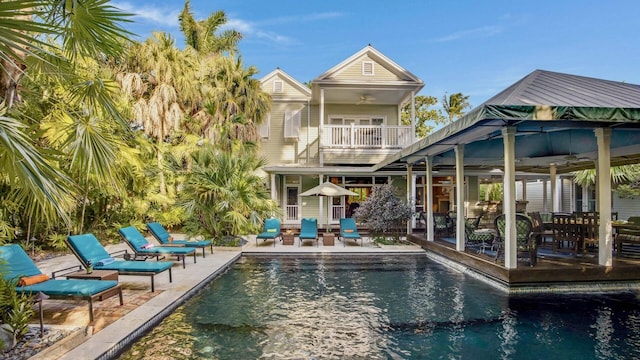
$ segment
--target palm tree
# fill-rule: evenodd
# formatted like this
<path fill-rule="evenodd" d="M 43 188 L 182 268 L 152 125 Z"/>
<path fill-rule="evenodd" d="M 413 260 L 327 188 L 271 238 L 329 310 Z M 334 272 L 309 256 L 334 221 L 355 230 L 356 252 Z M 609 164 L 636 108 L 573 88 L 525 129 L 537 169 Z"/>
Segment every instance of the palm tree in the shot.
<path fill-rule="evenodd" d="M 127 21 L 128 15 L 120 12 L 103 0 L 67 1 L 52 0 L 28 1 L 0 1 L 0 55 L 2 69 L 0 79 L 0 94 L 5 105 L 0 111 L 0 131 L 2 139 L 0 143 L 0 170 L 4 175 L 0 181 L 9 186 L 15 199 L 24 204 L 30 217 L 35 214 L 49 220 L 56 215 L 68 221 L 67 213 L 71 207 L 75 187 L 69 177 L 55 165 L 64 161 L 59 153 L 53 153 L 48 140 L 39 138 L 40 119 L 50 115 L 49 108 L 44 103 L 54 107 L 67 122 L 99 117 L 119 120 L 123 119 L 110 96 L 111 89 L 102 78 L 90 77 L 78 70 L 79 59 L 117 56 L 130 33 L 123 29 L 119 23 Z M 50 97 L 51 89 L 39 82 L 63 84 L 75 106 L 65 107 L 69 99 L 59 103 Z M 23 102 L 24 94 L 30 94 L 30 103 Z M 28 116 L 35 109 L 41 116 Z M 97 168 L 85 169 L 88 173 L 95 172 Z M 47 35 L 52 41 L 43 40 Z"/>
<path fill-rule="evenodd" d="M 196 21 L 190 8 L 190 1 L 186 0 L 183 10 L 179 16 L 180 28 L 184 35 L 186 44 L 194 49 L 201 54 L 218 56 L 225 52 L 236 52 L 238 43 L 242 38 L 242 34 L 235 30 L 231 29 L 225 31 L 220 34 L 216 34 L 219 28 L 227 22 L 226 14 L 222 11 L 218 11 L 212 14 L 205 20 Z"/>
<path fill-rule="evenodd" d="M 219 67 L 214 82 L 213 96 L 210 102 L 205 105 L 207 112 L 213 116 L 218 126 L 218 132 L 220 132 L 220 125 L 233 121 L 238 126 L 238 115 L 242 115 L 247 120 L 242 122 L 243 129 L 229 133 L 232 137 L 247 141 L 258 141 L 258 136 L 256 125 L 261 123 L 271 109 L 271 96 L 262 89 L 260 81 L 252 77 L 258 72 L 254 66 L 244 68 L 240 57 L 235 58 L 220 57 L 218 61 Z"/>
<path fill-rule="evenodd" d="M 469 96 L 466 96 L 461 93 L 455 93 L 448 96 L 445 92 L 442 99 L 442 104 L 444 109 L 447 114 L 449 119 L 449 124 L 460 117 L 465 113 L 464 109 L 468 108 L 471 106 L 468 101 Z"/>
<path fill-rule="evenodd" d="M 632 164 L 634 165 L 614 166 L 610 168 L 611 179 L 614 184 L 622 184 L 637 181 L 640 177 L 640 164 Z M 573 171 L 574 178 L 574 182 L 582 186 L 585 186 L 595 184 L 596 178 L 596 169 L 586 169 L 574 172 Z"/>
<path fill-rule="evenodd" d="M 183 205 L 191 216 L 185 226 L 191 232 L 202 232 L 220 239 L 226 236 L 231 236 L 248 233 L 254 233 L 260 226 L 262 219 L 278 213 L 278 206 L 270 197 L 262 178 L 256 175 L 256 170 L 264 165 L 264 160 L 257 157 L 256 152 L 243 147 L 242 142 L 237 142 L 233 152 L 227 151 L 222 151 L 213 145 L 207 144 L 193 154 L 194 165 L 193 170 L 189 175 L 183 193 Z"/>

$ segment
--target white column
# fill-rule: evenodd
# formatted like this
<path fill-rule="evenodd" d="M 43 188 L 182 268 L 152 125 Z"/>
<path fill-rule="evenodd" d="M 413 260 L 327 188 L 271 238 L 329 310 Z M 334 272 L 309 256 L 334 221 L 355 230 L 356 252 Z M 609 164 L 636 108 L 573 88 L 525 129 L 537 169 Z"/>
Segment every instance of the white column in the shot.
<path fill-rule="evenodd" d="M 516 208 L 515 203 L 516 199 L 515 182 L 515 135 L 516 129 L 513 127 L 507 127 L 502 129 L 504 148 L 504 168 L 503 187 L 504 191 L 503 206 L 503 211 L 505 215 L 505 238 L 504 240 L 505 246 L 504 250 L 505 254 L 505 267 L 508 269 L 517 268 L 517 254 L 516 231 L 516 225 L 515 220 Z"/>
<path fill-rule="evenodd" d="M 559 210 L 557 206 L 557 194 L 556 190 L 557 186 L 556 166 L 553 162 L 551 165 L 550 163 L 550 179 L 551 201 L 551 211 L 554 212 L 559 212 Z"/>
<path fill-rule="evenodd" d="M 275 173 L 271 173 L 270 176 L 270 182 L 271 186 L 270 190 L 271 194 L 271 199 L 277 201 L 277 197 L 276 180 L 276 175 Z"/>
<path fill-rule="evenodd" d="M 417 182 L 417 175 L 412 175 L 411 180 L 412 187 L 411 188 L 411 193 L 410 191 L 411 196 L 408 202 L 412 207 L 412 208 L 415 212 L 415 206 L 417 202 L 417 196 L 416 192 Z M 411 225 L 412 229 L 416 227 L 416 217 L 412 215 Z"/>
<path fill-rule="evenodd" d="M 416 123 L 415 97 L 415 91 L 411 91 L 411 125 L 412 129 L 411 134 L 411 141 L 412 145 L 415 141 Z"/>
<path fill-rule="evenodd" d="M 323 136 L 324 130 L 324 100 L 325 98 L 324 89 L 320 89 L 320 94 L 319 117 L 318 137 L 319 145 L 319 166 L 323 166 L 324 162 L 324 158 L 323 154 L 324 150 L 323 145 L 324 147 L 324 140 Z"/>
<path fill-rule="evenodd" d="M 599 231 L 599 265 L 606 266 L 612 266 L 612 240 L 611 209 L 612 201 L 611 196 L 610 155 L 611 129 L 599 128 L 594 130 L 596 136 L 598 148 L 598 163 L 596 176 L 598 189 L 597 191 L 598 197 L 597 204 L 600 218 Z"/>
<path fill-rule="evenodd" d="M 465 223 L 464 212 L 465 208 L 464 203 L 465 199 L 464 192 L 464 145 L 457 145 L 454 147 L 456 166 L 456 251 L 464 251 L 465 247 Z"/>
<path fill-rule="evenodd" d="M 426 197 L 424 207 L 425 207 L 426 227 L 427 241 L 434 241 L 434 231 L 433 208 L 433 189 L 432 166 L 432 158 L 428 156 L 425 159 L 426 170 L 425 183 L 425 189 Z"/>
<path fill-rule="evenodd" d="M 324 196 L 318 196 L 319 200 L 319 213 L 318 211 L 319 219 L 319 226 L 322 226 L 324 223 L 324 219 L 323 202 Z M 324 176 L 323 174 L 319 174 L 319 185 L 323 183 L 324 181 Z"/>
<path fill-rule="evenodd" d="M 547 190 L 547 180 L 545 179 L 543 179 L 542 187 L 543 197 L 543 210 L 545 213 L 549 212 Z"/>
<path fill-rule="evenodd" d="M 407 204 L 411 204 L 415 196 L 415 186 L 413 182 L 414 177 L 412 173 L 412 165 L 407 164 L 406 183 L 406 188 Z M 413 217 L 406 223 L 407 230 L 407 234 L 412 234 L 413 224 Z"/>
<path fill-rule="evenodd" d="M 586 212 L 589 210 L 588 202 L 589 192 L 589 186 L 591 185 L 586 185 L 582 187 L 582 206 L 581 211 Z M 596 167 L 597 169 L 597 164 Z"/>

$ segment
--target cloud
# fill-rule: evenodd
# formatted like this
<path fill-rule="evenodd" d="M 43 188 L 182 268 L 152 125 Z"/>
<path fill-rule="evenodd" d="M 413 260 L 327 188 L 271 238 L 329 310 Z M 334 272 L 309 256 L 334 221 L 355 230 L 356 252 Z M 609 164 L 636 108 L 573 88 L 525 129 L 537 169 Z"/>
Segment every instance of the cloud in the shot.
<path fill-rule="evenodd" d="M 474 29 L 460 31 L 438 38 L 432 40 L 435 42 L 447 42 L 466 39 L 471 38 L 484 38 L 493 36 L 499 34 L 503 30 L 501 26 L 487 26 Z"/>
<path fill-rule="evenodd" d="M 111 3 L 115 7 L 125 12 L 134 14 L 134 17 L 148 23 L 163 26 L 167 26 L 177 28 L 178 26 L 178 16 L 181 10 L 182 9 L 172 9 L 164 7 L 162 8 L 155 6 L 148 5 L 138 6 L 128 2 L 122 2 L 116 1 Z"/>

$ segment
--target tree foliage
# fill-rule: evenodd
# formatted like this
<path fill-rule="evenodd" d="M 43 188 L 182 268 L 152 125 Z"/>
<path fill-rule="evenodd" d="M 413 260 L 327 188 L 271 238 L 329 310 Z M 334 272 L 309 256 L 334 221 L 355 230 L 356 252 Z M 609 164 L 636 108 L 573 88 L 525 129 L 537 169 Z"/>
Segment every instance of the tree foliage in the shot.
<path fill-rule="evenodd" d="M 424 96 L 420 95 L 415 97 L 416 133 L 416 137 L 421 138 L 431 133 L 435 127 L 435 126 L 444 124 L 446 119 L 443 115 L 441 110 L 433 108 L 432 107 L 438 104 L 438 99 L 433 96 Z M 401 117 L 402 123 L 404 125 L 411 125 L 411 102 L 402 107 Z"/>
<path fill-rule="evenodd" d="M 468 100 L 469 96 L 464 95 L 458 92 L 449 95 L 449 96 L 445 93 L 442 99 L 442 105 L 446 114 L 447 114 L 449 123 L 451 123 L 459 118 L 465 114 L 465 109 L 472 107 Z"/>
<path fill-rule="evenodd" d="M 396 193 L 395 187 L 390 183 L 388 184 L 376 185 L 372 188 L 372 192 L 367 198 L 355 211 L 355 216 L 357 220 L 367 226 L 374 236 L 379 237 L 392 237 L 395 241 L 399 241 L 403 233 L 406 234 L 406 224 L 412 217 L 414 213 L 412 206 L 402 201 Z"/>

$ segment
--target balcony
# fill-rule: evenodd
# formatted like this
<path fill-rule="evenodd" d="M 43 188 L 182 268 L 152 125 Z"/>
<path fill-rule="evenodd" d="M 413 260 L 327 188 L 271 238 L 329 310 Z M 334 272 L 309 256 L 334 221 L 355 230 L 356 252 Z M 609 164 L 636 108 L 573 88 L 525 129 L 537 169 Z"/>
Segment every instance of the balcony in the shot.
<path fill-rule="evenodd" d="M 326 125 L 324 128 L 322 144 L 324 148 L 339 149 L 402 149 L 411 144 L 412 138 L 412 127 L 408 126 L 368 125 L 352 125 Z"/>

